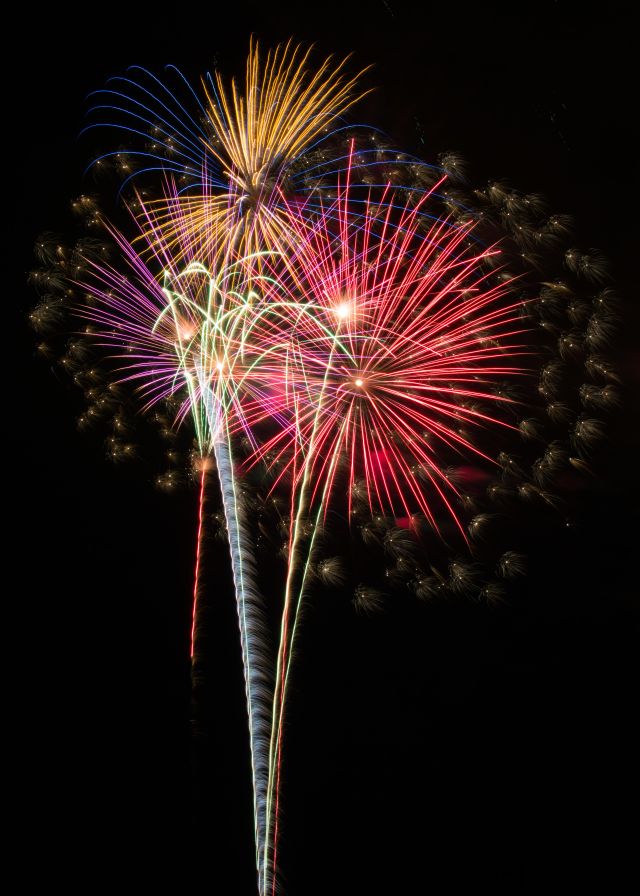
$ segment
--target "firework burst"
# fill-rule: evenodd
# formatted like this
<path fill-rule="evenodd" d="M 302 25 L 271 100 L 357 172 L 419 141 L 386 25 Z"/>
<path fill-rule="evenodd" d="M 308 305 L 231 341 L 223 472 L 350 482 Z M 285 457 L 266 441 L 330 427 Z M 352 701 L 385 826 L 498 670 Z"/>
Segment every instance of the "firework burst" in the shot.
<path fill-rule="evenodd" d="M 493 606 L 504 600 L 508 584 L 527 572 L 524 555 L 492 534 L 527 515 L 561 518 L 563 481 L 591 470 L 595 448 L 606 432 L 600 415 L 619 404 L 619 377 L 605 353 L 615 331 L 615 298 L 600 285 L 605 275 L 600 255 L 566 249 L 567 219 L 548 215 L 538 195 L 521 195 L 498 181 L 477 192 L 466 187 L 463 160 L 448 152 L 435 167 L 387 147 L 377 133 L 337 128 L 339 117 L 358 99 L 357 79 L 345 75 L 345 62 L 311 68 L 310 55 L 289 43 L 263 56 L 252 43 L 243 87 L 209 76 L 200 97 L 177 72 L 180 94 L 140 68 L 99 92 L 95 112 L 145 142 L 144 150 L 109 154 L 126 183 L 134 174 L 152 186 L 150 199 L 140 189 L 130 201 L 133 238 L 104 223 L 93 197 L 81 197 L 76 209 L 90 228 L 102 227 L 103 240 L 83 240 L 71 251 L 55 239 L 43 239 L 37 251 L 44 268 L 32 276 L 42 298 L 31 319 L 43 338 L 58 327 L 66 331 L 62 365 L 84 389 L 91 405 L 82 420 L 113 418 L 112 458 L 134 455 L 125 414 L 126 386 L 134 386 L 164 439 L 172 439 L 179 424 L 191 421 L 201 476 L 192 641 L 196 638 L 200 566 L 208 469 L 216 468 L 223 508 L 215 515 L 230 549 L 244 665 L 253 768 L 257 869 L 261 895 L 277 890 L 283 725 L 301 607 L 311 587 L 352 587 L 356 612 L 373 614 L 384 605 L 385 593 L 362 579 L 339 557 L 322 555 L 328 529 L 357 532 L 382 560 L 391 591 L 406 587 L 422 601 L 466 594 Z M 242 494 L 252 472 L 260 476 L 279 517 L 275 526 L 261 516 L 257 526 L 278 544 L 285 568 L 277 662 L 269 654 L 264 609 L 256 585 L 255 525 Z M 557 259 L 577 278 L 599 285 L 595 295 L 559 277 Z M 83 318 L 83 331 L 68 339 L 70 307 Z M 175 469 L 160 478 L 165 488 L 175 487 Z M 430 539 L 428 556 L 417 556 L 425 537 Z"/>
<path fill-rule="evenodd" d="M 287 339 L 286 404 L 290 410 L 288 425 L 260 445 L 257 455 L 299 483 L 305 477 L 313 482 L 309 504 L 322 496 L 325 513 L 336 481 L 346 467 L 347 495 L 363 490 L 371 510 L 404 517 L 420 510 L 438 532 L 442 509 L 447 509 L 462 529 L 449 500 L 457 491 L 446 473 L 442 455 L 475 456 L 492 463 L 470 433 L 506 424 L 503 417 L 475 410 L 473 402 L 498 406 L 512 401 L 495 388 L 496 382 L 523 375 L 522 357 L 528 352 L 521 312 L 523 301 L 515 297 L 511 280 L 498 277 L 495 266 L 501 248 L 474 242 L 473 224 L 457 225 L 451 220 L 431 220 L 428 214 L 431 192 L 412 207 L 399 205 L 391 191 L 354 214 L 348 185 L 311 225 L 304 213 L 290 208 L 289 228 L 296 234 L 295 249 L 264 260 L 272 275 L 265 283 L 265 302 L 282 301 L 283 290 L 301 310 Z"/>
<path fill-rule="evenodd" d="M 164 240 L 176 254 L 187 238 L 199 244 L 204 240 L 207 252 L 214 255 L 230 242 L 245 254 L 261 250 L 286 230 L 286 217 L 281 212 L 279 198 L 283 192 L 291 197 L 299 189 L 306 165 L 301 162 L 309 148 L 326 140 L 334 123 L 363 95 L 356 90 L 358 78 L 345 76 L 346 59 L 336 63 L 330 57 L 315 68 L 310 67 L 311 48 L 304 51 L 290 41 L 263 56 L 256 41 L 251 42 L 243 88 L 232 79 L 229 88 L 218 71 L 202 80 L 203 95 L 201 99 L 177 70 L 172 70 L 182 91 L 186 88 L 186 100 L 144 69 L 134 69 L 131 78 L 113 78 L 109 89 L 97 92 L 93 113 L 115 115 L 117 127 L 138 137 L 149 137 L 143 150 L 127 152 L 129 158 L 157 163 L 133 172 L 128 167 L 120 172 L 129 178 L 160 169 L 171 180 L 162 198 L 150 203 Z M 221 245 L 216 235 L 219 226 L 227 229 L 227 240 Z M 113 157 L 122 159 L 122 152 L 101 155 L 96 164 Z"/>

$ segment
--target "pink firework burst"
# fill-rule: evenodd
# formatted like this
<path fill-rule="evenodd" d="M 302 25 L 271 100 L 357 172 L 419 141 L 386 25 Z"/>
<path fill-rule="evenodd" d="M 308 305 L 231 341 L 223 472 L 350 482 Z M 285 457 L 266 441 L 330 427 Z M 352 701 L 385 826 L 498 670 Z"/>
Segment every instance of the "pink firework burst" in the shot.
<path fill-rule="evenodd" d="M 292 475 L 295 486 L 307 482 L 309 506 L 322 502 L 326 511 L 340 483 L 348 495 L 349 513 L 354 494 L 362 493 L 372 510 L 402 517 L 421 511 L 438 532 L 443 509 L 465 535 L 454 506 L 458 493 L 445 468 L 444 457 L 479 458 L 493 465 L 482 436 L 489 429 L 509 426 L 495 406 L 510 401 L 495 388 L 497 382 L 527 372 L 514 359 L 528 353 L 523 341 L 522 298 L 515 298 L 513 280 L 499 276 L 499 247 L 482 245 L 475 237 L 473 221 L 463 225 L 428 216 L 433 190 L 412 207 L 398 201 L 390 188 L 376 202 L 371 195 L 358 209 L 348 183 L 310 225 L 308 210 L 289 207 L 290 228 L 295 237 L 280 255 L 267 261 L 272 267 L 272 298 L 282 301 L 282 290 L 304 309 L 287 335 L 287 373 L 281 380 L 290 414 L 284 426 L 258 447 L 252 462 L 266 459 L 277 471 L 277 480 Z"/>
<path fill-rule="evenodd" d="M 286 408 L 287 391 L 282 384 L 287 375 L 287 334 L 292 321 L 307 309 L 270 281 L 268 305 L 261 293 L 261 267 L 269 252 L 242 256 L 218 234 L 219 249 L 186 237 L 178 246 L 168 246 L 151 211 L 139 203 L 147 225 L 133 244 L 114 228 L 106 226 L 119 251 L 125 273 L 107 264 L 90 263 L 88 273 L 80 285 L 85 291 L 85 302 L 78 313 L 96 326 L 93 337 L 109 350 L 119 370 L 114 371 L 120 382 L 134 382 L 147 410 L 164 399 L 178 398 L 177 425 L 190 416 L 202 454 L 211 452 L 214 439 L 242 434 L 255 445 L 254 429 L 267 419 L 281 426 Z M 208 229 L 209 238 L 214 231 L 214 223 Z"/>

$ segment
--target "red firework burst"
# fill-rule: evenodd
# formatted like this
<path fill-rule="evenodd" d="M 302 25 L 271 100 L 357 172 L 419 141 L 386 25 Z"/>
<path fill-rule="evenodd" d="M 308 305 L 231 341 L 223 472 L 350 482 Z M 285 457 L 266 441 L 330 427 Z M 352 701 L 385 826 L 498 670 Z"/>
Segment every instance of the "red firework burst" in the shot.
<path fill-rule="evenodd" d="M 493 463 L 483 447 L 482 431 L 509 425 L 489 407 L 510 400 L 496 393 L 496 380 L 524 374 L 513 358 L 527 353 L 523 343 L 522 299 L 515 299 L 512 280 L 499 278 L 499 248 L 478 243 L 472 222 L 462 225 L 428 216 L 433 191 L 412 207 L 401 204 L 389 189 L 376 203 L 370 196 L 358 211 L 348 183 L 310 226 L 306 211 L 289 207 L 290 229 L 295 236 L 272 267 L 273 285 L 264 287 L 282 304 L 282 289 L 305 312 L 297 314 L 286 337 L 286 375 L 281 380 L 290 414 L 281 429 L 257 448 L 253 461 L 265 460 L 278 470 L 277 479 L 292 473 L 295 485 L 304 480 L 310 484 L 309 505 L 322 501 L 326 510 L 339 482 L 346 484 L 350 512 L 353 495 L 362 492 L 372 509 L 401 516 L 421 511 L 437 531 L 442 508 L 463 532 L 454 506 L 457 489 L 445 473 L 443 458 L 475 456 Z"/>

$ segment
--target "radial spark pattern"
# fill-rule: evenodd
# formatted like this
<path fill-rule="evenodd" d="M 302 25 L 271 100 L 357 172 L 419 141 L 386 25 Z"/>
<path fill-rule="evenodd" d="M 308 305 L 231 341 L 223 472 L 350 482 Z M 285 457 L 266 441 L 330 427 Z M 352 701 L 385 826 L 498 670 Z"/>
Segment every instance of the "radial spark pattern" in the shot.
<path fill-rule="evenodd" d="M 606 352 L 615 332 L 615 297 L 601 284 L 607 275 L 600 255 L 567 248 L 567 217 L 547 214 L 540 196 L 520 194 L 498 181 L 476 191 L 465 181 L 465 165 L 455 153 L 445 153 L 434 166 L 394 149 L 377 131 L 345 125 L 340 118 L 359 96 L 358 77 L 347 76 L 345 62 L 312 64 L 311 55 L 289 43 L 263 55 L 252 42 L 243 86 L 208 75 L 199 93 L 173 68 L 165 81 L 138 67 L 95 94 L 89 131 L 105 127 L 126 135 L 132 146 L 96 158 L 95 171 L 116 167 L 130 214 L 121 230 L 105 223 L 94 197 L 83 195 L 73 207 L 98 238 L 83 238 L 71 249 L 48 235 L 36 247 L 41 268 L 31 276 L 42 298 L 31 315 L 44 357 L 55 356 L 55 332 L 62 333 L 61 365 L 85 391 L 89 406 L 80 423 L 110 419 L 109 457 L 135 457 L 132 390 L 152 419 L 171 465 L 157 483 L 171 491 L 187 466 L 174 444 L 180 425 L 191 421 L 201 479 L 193 629 L 196 633 L 203 528 L 216 519 L 229 545 L 242 647 L 253 772 L 257 872 L 261 896 L 280 890 L 278 874 L 284 719 L 303 603 L 312 588 L 341 586 L 359 613 L 379 612 L 389 593 L 406 588 L 422 600 L 464 595 L 495 605 L 503 599 L 509 582 L 526 574 L 526 526 L 564 525 L 568 496 L 592 473 L 596 445 L 605 435 L 603 416 L 619 405 L 619 377 Z M 280 622 L 275 663 L 257 580 L 261 540 L 283 560 Z M 349 561 L 325 554 L 332 537 L 345 543 L 357 532 L 363 537 L 366 574 L 361 573 L 352 541 Z M 205 517 L 205 490 L 216 467 L 222 511 Z M 261 482 L 252 505 L 245 500 L 249 480 Z"/>
<path fill-rule="evenodd" d="M 489 464 L 496 462 L 483 451 L 481 433 L 488 428 L 509 426 L 502 415 L 475 409 L 479 402 L 495 407 L 510 400 L 493 388 L 497 380 L 522 377 L 527 349 L 521 299 L 515 300 L 509 279 L 499 278 L 486 262 L 500 258 L 500 249 L 473 241 L 473 226 L 429 218 L 430 193 L 412 208 L 400 205 L 391 192 L 354 214 L 348 185 L 312 225 L 305 214 L 290 208 L 290 228 L 296 233 L 295 248 L 264 261 L 273 276 L 265 281 L 265 302 L 281 300 L 284 288 L 292 307 L 299 303 L 296 325 L 283 334 L 286 403 L 290 410 L 286 427 L 260 443 L 256 455 L 297 481 L 311 480 L 310 506 L 321 499 L 326 510 L 336 482 L 346 480 L 347 492 L 364 491 L 371 510 L 404 517 L 421 510 L 436 530 L 443 511 L 458 521 L 451 500 L 458 492 L 446 474 L 443 456 L 477 457 Z"/>

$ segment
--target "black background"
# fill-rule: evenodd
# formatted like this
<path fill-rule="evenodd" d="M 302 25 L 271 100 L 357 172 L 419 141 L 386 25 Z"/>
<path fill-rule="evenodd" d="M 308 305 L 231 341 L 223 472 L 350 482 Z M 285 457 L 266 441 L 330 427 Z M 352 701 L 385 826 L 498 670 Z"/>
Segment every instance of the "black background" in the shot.
<path fill-rule="evenodd" d="M 521 602 L 493 613 L 476 606 L 426 606 L 401 601 L 371 620 L 356 617 L 338 602 L 316 603 L 309 614 L 288 732 L 282 868 L 289 895 L 449 892 L 465 883 L 506 885 L 512 894 L 602 872 L 609 885 L 631 855 L 637 738 L 637 633 L 636 560 L 638 477 L 637 209 L 633 27 L 621 4 L 579 13 L 568 3 L 428 5 L 417 16 L 405 2 L 178 6 L 156 15 L 153 5 L 97 4 L 83 13 L 28 13 L 14 34 L 19 60 L 5 74 L 5 91 L 18 101 L 4 123 L 5 175 L 18 194 L 8 237 L 18 239 L 5 260 L 6 345 L 21 349 L 5 368 L 6 488 L 18 499 L 4 520 L 16 538 L 5 568 L 11 614 L 8 639 L 18 649 L 12 684 L 24 737 L 17 777 L 29 874 L 92 892 L 112 873 L 126 891 L 134 876 L 145 893 L 172 867 L 181 873 L 180 893 L 196 882 L 209 892 L 254 893 L 249 785 L 241 671 L 232 598 L 215 547 L 206 568 L 212 594 L 210 700 L 204 733 L 194 740 L 190 731 L 188 637 L 196 516 L 196 492 L 169 497 L 154 490 L 152 466 L 112 467 L 98 438 L 78 433 L 74 419 L 82 400 L 62 375 L 37 358 L 26 318 L 34 296 L 26 281 L 35 237 L 43 230 L 64 230 L 93 146 L 78 138 L 87 93 L 134 62 L 156 69 L 171 61 L 193 77 L 212 66 L 239 73 L 252 31 L 269 43 L 291 36 L 317 42 L 321 54 L 354 52 L 354 69 L 375 64 L 367 82 L 378 89 L 351 116 L 381 127 L 403 147 L 431 159 L 440 151 L 456 149 L 472 162 L 472 179 L 505 178 L 520 190 L 544 192 L 554 210 L 576 216 L 578 245 L 603 249 L 627 309 L 616 357 L 627 381 L 627 405 L 612 433 L 590 511 L 561 543 L 535 557 Z"/>

